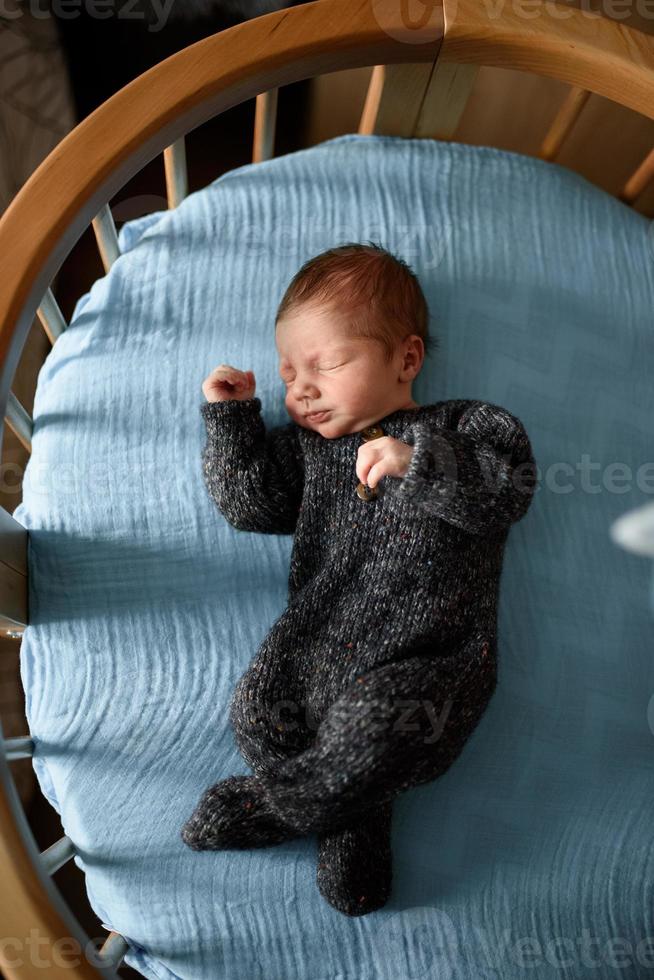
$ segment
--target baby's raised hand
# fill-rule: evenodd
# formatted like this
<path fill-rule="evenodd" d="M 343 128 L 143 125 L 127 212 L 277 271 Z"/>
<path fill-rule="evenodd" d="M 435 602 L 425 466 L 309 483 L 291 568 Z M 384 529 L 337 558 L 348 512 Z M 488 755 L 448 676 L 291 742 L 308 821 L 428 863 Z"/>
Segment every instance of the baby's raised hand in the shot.
<path fill-rule="evenodd" d="M 357 449 L 356 474 L 361 483 L 366 484 L 372 489 L 377 485 L 382 477 L 386 475 L 402 477 L 406 474 L 413 452 L 414 447 L 402 441 L 389 436 L 385 436 L 366 441 Z"/>
<path fill-rule="evenodd" d="M 226 364 L 222 364 L 212 370 L 202 385 L 202 390 L 208 402 L 219 402 L 229 400 L 246 400 L 254 397 L 256 384 L 254 375 L 252 371 L 242 371 Z"/>

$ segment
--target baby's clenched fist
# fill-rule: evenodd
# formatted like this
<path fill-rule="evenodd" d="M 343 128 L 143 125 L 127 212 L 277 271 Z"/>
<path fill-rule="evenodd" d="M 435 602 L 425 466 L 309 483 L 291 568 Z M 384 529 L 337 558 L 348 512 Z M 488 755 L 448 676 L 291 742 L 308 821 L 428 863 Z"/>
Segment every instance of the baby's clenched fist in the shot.
<path fill-rule="evenodd" d="M 256 386 L 255 377 L 253 371 L 242 371 L 226 364 L 222 364 L 212 370 L 202 385 L 202 390 L 208 402 L 220 402 L 230 400 L 236 400 L 240 401 L 253 398 Z"/>

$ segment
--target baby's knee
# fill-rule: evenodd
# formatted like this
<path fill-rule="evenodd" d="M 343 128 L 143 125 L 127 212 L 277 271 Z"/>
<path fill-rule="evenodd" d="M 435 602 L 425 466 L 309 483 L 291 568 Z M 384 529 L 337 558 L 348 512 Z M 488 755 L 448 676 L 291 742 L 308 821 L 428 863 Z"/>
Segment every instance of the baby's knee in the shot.
<path fill-rule="evenodd" d="M 293 689 L 286 690 L 278 683 L 262 684 L 258 676 L 248 671 L 241 679 L 235 688 L 230 707 L 230 722 L 239 746 L 256 744 L 268 746 L 282 753 L 293 753 L 307 747 L 313 739 L 313 733 L 306 724 L 303 706 Z"/>

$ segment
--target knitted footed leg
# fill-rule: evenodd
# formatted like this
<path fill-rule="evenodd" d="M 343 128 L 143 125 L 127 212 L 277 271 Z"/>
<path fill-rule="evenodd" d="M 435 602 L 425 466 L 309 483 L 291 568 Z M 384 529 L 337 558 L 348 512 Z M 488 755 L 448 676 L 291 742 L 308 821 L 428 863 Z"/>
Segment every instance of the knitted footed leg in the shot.
<path fill-rule="evenodd" d="M 391 826 L 392 802 L 369 808 L 363 817 L 344 830 L 329 832 L 319 835 L 318 844 L 317 885 L 321 894 L 335 909 L 349 916 L 363 915 L 382 907 L 390 897 L 392 877 Z"/>
<path fill-rule="evenodd" d="M 230 723 L 241 755 L 257 775 L 272 775 L 281 763 L 309 747 L 316 734 L 308 727 L 302 714 L 296 710 L 300 697 L 297 680 L 276 651 L 268 653 L 268 647 L 264 645 L 263 650 L 238 681 L 232 696 L 229 711 Z M 276 662 L 270 663 L 273 656 Z"/>
<path fill-rule="evenodd" d="M 205 791 L 191 816 L 182 827 L 181 836 L 184 843 L 194 850 L 245 849 L 274 845 L 302 835 L 280 819 L 272 810 L 256 777 L 237 775 L 218 782 Z"/>
<path fill-rule="evenodd" d="M 230 720 L 241 755 L 251 766 L 256 776 L 273 774 L 281 763 L 306 748 L 314 737 L 313 732 L 299 721 L 292 719 L 290 724 L 283 717 L 283 706 L 295 703 L 289 699 L 294 690 L 289 684 L 289 674 L 281 672 L 277 652 L 274 671 L 266 659 L 267 646 L 263 646 L 259 655 L 240 679 L 234 691 L 230 706 Z M 239 849 L 270 846 L 301 835 L 278 818 L 271 809 L 259 783 L 254 777 L 238 775 L 223 780 L 206 789 L 181 831 L 182 840 L 194 850 Z"/>
<path fill-rule="evenodd" d="M 483 635 L 475 634 L 452 656 L 414 656 L 385 664 L 359 676 L 331 705 L 319 725 L 314 742 L 308 749 L 282 763 L 274 774 L 259 778 L 272 813 L 302 834 L 328 832 L 347 828 L 367 807 L 387 802 L 407 789 L 433 780 L 446 771 L 460 754 L 485 711 L 496 685 L 497 667 L 494 647 Z"/>
<path fill-rule="evenodd" d="M 363 817 L 368 807 L 389 802 L 402 791 L 437 778 L 456 760 L 484 712 L 496 685 L 496 661 L 488 641 L 474 636 L 457 655 L 439 659 L 420 655 L 389 663 L 359 676 L 329 708 L 310 747 L 280 764 L 274 774 L 233 777 L 215 785 L 184 839 L 187 843 L 199 834 L 204 845 L 212 848 L 265 846 L 312 833 L 329 833 L 346 828 Z"/>

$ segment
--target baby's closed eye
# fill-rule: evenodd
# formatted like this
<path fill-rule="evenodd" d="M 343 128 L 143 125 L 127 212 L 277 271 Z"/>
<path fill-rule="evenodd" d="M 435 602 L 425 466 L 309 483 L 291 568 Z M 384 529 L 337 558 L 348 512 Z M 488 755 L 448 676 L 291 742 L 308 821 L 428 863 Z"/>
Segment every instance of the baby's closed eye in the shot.
<path fill-rule="evenodd" d="M 317 371 L 321 371 L 326 372 L 333 371 L 340 367 L 345 366 L 341 364 L 330 366 L 320 366 L 316 368 Z M 294 379 L 282 377 L 282 381 L 287 385 L 292 383 Z"/>

